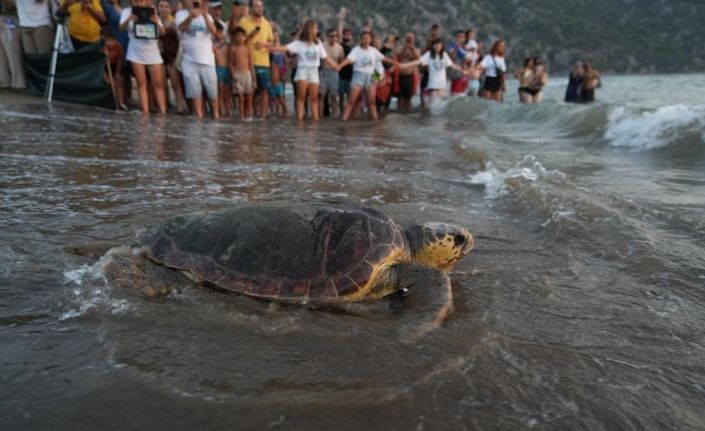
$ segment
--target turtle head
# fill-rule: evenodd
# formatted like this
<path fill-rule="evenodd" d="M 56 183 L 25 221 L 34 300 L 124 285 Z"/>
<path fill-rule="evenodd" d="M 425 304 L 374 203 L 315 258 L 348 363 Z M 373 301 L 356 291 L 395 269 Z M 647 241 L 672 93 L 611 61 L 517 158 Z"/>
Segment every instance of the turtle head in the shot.
<path fill-rule="evenodd" d="M 412 259 L 417 262 L 437 268 L 445 272 L 450 272 L 458 261 L 470 252 L 474 245 L 474 239 L 469 230 L 463 227 L 444 223 L 426 223 L 407 226 L 405 230 L 407 241 L 411 250 Z"/>

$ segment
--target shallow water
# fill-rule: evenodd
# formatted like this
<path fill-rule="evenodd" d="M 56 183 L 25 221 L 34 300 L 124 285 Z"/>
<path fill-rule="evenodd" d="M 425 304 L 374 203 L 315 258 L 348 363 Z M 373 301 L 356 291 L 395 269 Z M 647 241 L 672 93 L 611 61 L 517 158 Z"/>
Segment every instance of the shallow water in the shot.
<path fill-rule="evenodd" d="M 88 429 L 234 427 L 238 429 L 611 429 L 705 429 L 705 122 L 704 75 L 607 78 L 593 107 L 560 104 L 564 81 L 557 80 L 547 89 L 547 102 L 540 106 L 490 105 L 478 100 L 457 99 L 405 116 L 392 114 L 379 123 L 330 121 L 296 126 L 292 121 L 242 124 L 177 117 L 143 119 L 137 114 L 119 114 L 82 107 L 0 102 L 0 231 L 0 346 L 0 411 L 4 429 Z M 105 241 L 126 242 L 135 231 L 170 215 L 246 201 L 335 201 L 376 206 L 402 221 L 438 220 L 467 225 L 477 235 L 477 248 L 452 274 L 456 311 L 441 328 L 414 345 L 396 339 L 394 317 L 370 319 L 269 304 L 213 290 L 189 288 L 160 299 L 146 299 L 106 284 L 91 260 L 64 252 L 66 243 Z"/>

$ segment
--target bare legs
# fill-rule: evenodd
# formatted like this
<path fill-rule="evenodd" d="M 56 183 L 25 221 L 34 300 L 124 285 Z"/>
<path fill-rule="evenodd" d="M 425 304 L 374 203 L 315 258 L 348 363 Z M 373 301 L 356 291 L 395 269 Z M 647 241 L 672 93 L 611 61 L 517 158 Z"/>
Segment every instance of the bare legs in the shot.
<path fill-rule="evenodd" d="M 349 118 L 363 90 L 363 87 L 356 85 L 351 89 L 349 97 L 343 113 L 342 121 L 347 121 Z M 376 90 L 375 86 L 371 86 L 366 89 L 366 95 L 369 112 L 372 119 L 377 121 L 378 115 L 376 105 Z"/>
<path fill-rule="evenodd" d="M 187 106 L 182 86 L 180 73 L 173 64 L 171 64 L 166 66 L 167 75 L 170 82 L 173 90 L 175 94 L 177 105 L 177 111 L 181 113 L 186 111 Z"/>
<path fill-rule="evenodd" d="M 149 102 L 147 73 L 149 73 L 159 112 L 166 115 L 166 99 L 164 81 L 164 68 L 163 64 L 145 65 L 132 62 L 131 66 L 137 81 L 141 108 L 144 114 L 149 114 Z"/>

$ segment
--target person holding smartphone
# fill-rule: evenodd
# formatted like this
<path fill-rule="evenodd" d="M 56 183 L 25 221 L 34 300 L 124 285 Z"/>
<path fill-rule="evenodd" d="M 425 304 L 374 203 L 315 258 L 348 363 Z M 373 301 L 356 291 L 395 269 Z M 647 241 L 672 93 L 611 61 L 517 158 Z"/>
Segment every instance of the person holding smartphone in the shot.
<path fill-rule="evenodd" d="M 101 37 L 100 31 L 102 25 L 107 22 L 100 0 L 64 0 L 61 4 L 60 11 L 69 15 L 68 24 L 69 33 L 74 49 L 78 51 L 81 47 L 95 43 L 99 41 Z"/>
<path fill-rule="evenodd" d="M 251 54 L 253 63 L 255 68 L 257 91 L 255 101 L 255 109 L 261 118 L 266 118 L 269 110 L 269 95 L 271 84 L 269 48 L 273 47 L 274 38 L 272 25 L 264 16 L 264 6 L 262 0 L 252 0 L 251 14 L 241 19 L 239 24 L 245 31 L 247 35 L 247 46 Z"/>
<path fill-rule="evenodd" d="M 212 110 L 212 116 L 219 119 L 218 86 L 215 58 L 213 48 L 212 37 L 218 34 L 212 17 L 208 12 L 208 6 L 206 1 L 200 1 L 182 0 L 183 9 L 177 12 L 175 19 L 177 27 L 180 32 L 183 51 L 182 70 L 184 81 L 186 97 L 192 100 L 194 113 L 200 118 L 204 116 L 205 112 L 203 98 L 203 89 L 204 87 Z"/>
<path fill-rule="evenodd" d="M 130 62 L 131 68 L 137 82 L 141 109 L 144 114 L 149 114 L 148 84 L 147 73 L 149 74 L 158 109 L 161 114 L 166 114 L 166 100 L 164 70 L 163 60 L 159 48 L 157 36 L 166 33 L 164 25 L 157 15 L 157 11 L 149 0 L 132 0 L 132 6 L 122 10 L 120 18 L 120 31 L 128 32 L 129 41 L 126 58 Z M 136 31 L 140 25 L 147 29 L 156 29 L 153 35 L 147 30 L 140 32 Z M 148 19 L 140 19 L 139 15 L 148 15 Z"/>

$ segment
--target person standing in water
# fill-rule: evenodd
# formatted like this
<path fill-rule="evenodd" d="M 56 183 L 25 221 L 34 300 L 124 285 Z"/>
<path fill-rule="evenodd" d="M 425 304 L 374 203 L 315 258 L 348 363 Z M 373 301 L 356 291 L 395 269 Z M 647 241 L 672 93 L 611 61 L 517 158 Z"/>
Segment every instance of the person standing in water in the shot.
<path fill-rule="evenodd" d="M 601 74 L 595 69 L 594 69 L 590 60 L 583 63 L 583 80 L 581 88 L 581 102 L 588 103 L 595 101 L 595 90 L 599 87 Z"/>
<path fill-rule="evenodd" d="M 297 87 L 296 114 L 298 120 L 304 120 L 307 96 L 310 103 L 313 121 L 319 120 L 318 96 L 320 81 L 319 70 L 322 60 L 334 71 L 338 72 L 338 63 L 329 57 L 323 45 L 317 38 L 318 26 L 314 20 L 309 20 L 304 23 L 299 39 L 284 46 L 271 47 L 270 50 L 274 52 L 285 52 L 297 55 L 298 61 L 296 74 L 294 79 Z"/>
<path fill-rule="evenodd" d="M 518 94 L 520 103 L 531 103 L 532 97 L 530 86 L 533 78 L 533 72 L 534 60 L 530 57 L 524 58 L 524 63 L 522 68 L 514 72 L 513 76 L 519 81 L 519 85 Z"/>
<path fill-rule="evenodd" d="M 572 103 L 576 103 L 580 102 L 580 96 L 583 79 L 583 66 L 582 62 L 578 61 L 575 65 L 569 76 L 569 82 L 566 91 L 565 98 L 565 102 Z"/>
<path fill-rule="evenodd" d="M 246 44 L 250 52 L 255 69 L 256 77 L 256 88 L 255 109 L 262 119 L 267 117 L 269 106 L 269 94 L 271 85 L 269 48 L 274 45 L 273 29 L 271 24 L 264 16 L 264 4 L 262 0 L 253 0 L 250 15 L 243 17 L 240 21 L 239 26 L 244 29 L 247 34 L 246 40 Z"/>
<path fill-rule="evenodd" d="M 414 94 L 419 72 L 413 68 L 400 69 L 399 74 L 399 92 L 397 109 L 403 112 L 411 110 L 411 100 Z M 397 61 L 401 63 L 409 63 L 418 60 L 421 56 L 420 50 L 415 45 L 415 34 L 410 32 L 405 35 L 404 45 L 397 52 L 395 56 Z"/>
<path fill-rule="evenodd" d="M 548 84 L 549 78 L 545 68 L 545 65 L 541 59 L 537 58 L 533 58 L 533 65 L 532 78 L 530 83 L 531 97 L 530 103 L 537 104 L 542 102 L 544 94 L 543 89 Z"/>
<path fill-rule="evenodd" d="M 422 53 L 423 54 L 431 50 L 432 46 L 432 41 L 440 37 L 440 26 L 437 24 L 433 24 L 431 27 L 431 31 L 426 39 L 426 43 Z M 429 72 L 427 68 L 423 68 L 421 80 L 420 85 L 420 101 L 423 106 L 425 103 L 425 92 L 428 86 Z"/>
<path fill-rule="evenodd" d="M 233 91 L 236 96 L 239 106 L 240 117 L 244 121 L 251 121 L 253 116 L 253 99 L 255 87 L 255 72 L 249 49 L 246 46 L 246 32 L 240 26 L 230 30 L 231 43 L 229 56 L 231 75 L 233 79 Z"/>
<path fill-rule="evenodd" d="M 428 67 L 429 73 L 428 86 L 430 102 L 432 102 L 447 95 L 448 82 L 447 81 L 447 69 L 450 68 L 456 71 L 463 76 L 467 75 L 466 71 L 454 63 L 444 49 L 443 41 L 438 38 L 432 41 L 431 50 L 427 52 L 418 60 L 400 65 L 401 69 L 416 66 L 420 64 Z"/>
<path fill-rule="evenodd" d="M 339 70 L 348 65 L 353 64 L 353 78 L 352 76 L 350 95 L 342 116 L 343 121 L 347 121 L 360 97 L 363 90 L 365 91 L 370 115 L 374 120 L 378 120 L 378 115 L 375 100 L 376 100 L 375 89 L 373 78 L 376 63 L 379 61 L 390 64 L 395 64 L 394 60 L 387 58 L 378 50 L 371 46 L 372 40 L 372 35 L 370 31 L 363 31 L 361 38 L 360 45 L 355 47 L 348 56 L 338 67 Z"/>
<path fill-rule="evenodd" d="M 332 116 L 337 118 L 338 114 L 338 102 L 339 84 L 340 80 L 339 73 L 336 69 L 329 67 L 327 63 L 324 63 L 320 71 L 321 83 L 319 90 L 320 101 L 319 102 L 319 116 L 323 115 L 323 108 L 327 99 L 329 104 Z M 327 40 L 324 46 L 329 59 L 338 64 L 344 60 L 346 56 L 342 45 L 338 41 L 339 35 L 337 29 L 329 29 L 327 32 Z"/>
<path fill-rule="evenodd" d="M 507 69 L 505 61 L 505 56 L 506 46 L 504 41 L 498 40 L 493 45 L 489 54 L 485 56 L 481 63 L 485 76 L 484 90 L 483 94 L 486 99 L 501 102 L 505 85 L 505 74 Z"/>

